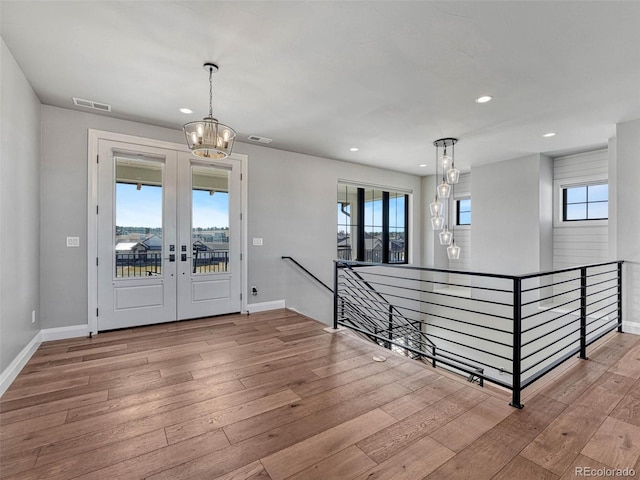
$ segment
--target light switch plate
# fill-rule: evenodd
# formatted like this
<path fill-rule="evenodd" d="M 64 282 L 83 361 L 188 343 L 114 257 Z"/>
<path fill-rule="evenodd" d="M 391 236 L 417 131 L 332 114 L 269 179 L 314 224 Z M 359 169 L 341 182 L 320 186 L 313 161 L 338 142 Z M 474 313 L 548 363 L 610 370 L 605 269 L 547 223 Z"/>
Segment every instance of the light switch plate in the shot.
<path fill-rule="evenodd" d="M 254 236 L 253 241 L 253 246 L 262 246 L 263 244 L 263 238 L 255 238 Z"/>
<path fill-rule="evenodd" d="M 79 237 L 66 237 L 66 246 L 69 247 L 79 247 Z"/>

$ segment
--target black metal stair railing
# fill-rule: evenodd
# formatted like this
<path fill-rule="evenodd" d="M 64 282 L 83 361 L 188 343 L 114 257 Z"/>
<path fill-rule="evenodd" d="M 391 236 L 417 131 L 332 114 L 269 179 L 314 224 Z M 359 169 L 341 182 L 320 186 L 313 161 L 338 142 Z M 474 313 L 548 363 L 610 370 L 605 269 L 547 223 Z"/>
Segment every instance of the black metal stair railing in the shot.
<path fill-rule="evenodd" d="M 343 326 L 363 334 L 385 346 L 466 373 L 470 381 L 489 381 L 512 391 L 512 405 L 521 409 L 521 391 L 576 354 L 586 360 L 586 347 L 616 329 L 622 333 L 622 260 L 523 275 L 507 275 L 425 268 L 405 265 L 388 265 L 336 260 L 334 272 L 334 327 Z M 451 278 L 463 279 L 452 283 Z"/>
<path fill-rule="evenodd" d="M 344 304 L 349 313 L 349 317 L 355 319 L 356 323 L 351 327 L 355 331 L 358 324 L 366 327 L 359 332 L 372 341 L 388 349 L 392 349 L 394 347 L 406 355 L 415 358 L 421 358 L 423 355 L 417 355 L 411 350 L 401 349 L 388 340 L 404 338 L 413 344 L 426 345 L 434 352 L 437 346 L 420 330 L 417 322 L 413 322 L 406 318 L 397 306 L 392 304 L 370 284 L 355 271 L 351 271 L 352 275 L 349 288 L 357 290 L 362 294 L 361 301 Z M 311 272 L 297 260 L 290 256 L 282 256 L 282 260 L 289 260 L 319 284 L 332 293 L 335 291 Z M 387 332 L 385 339 L 379 335 L 383 332 Z"/>
<path fill-rule="evenodd" d="M 401 307 L 392 304 L 355 270 L 345 267 L 344 289 L 343 297 L 351 300 L 343 303 L 343 308 L 350 313 L 359 312 L 354 316 L 345 316 L 344 319 L 355 318 L 359 322 L 352 322 L 352 327 L 357 327 L 359 323 L 363 321 L 371 327 L 377 342 L 389 349 L 401 349 L 393 340 L 400 340 L 411 345 L 419 346 L 420 351 L 428 347 L 433 353 L 437 347 L 420 328 L 420 322 L 410 320 L 401 310 Z M 403 348 L 405 355 L 417 358 L 423 357 Z M 385 340 L 379 340 L 377 336 L 383 332 L 387 335 Z"/>

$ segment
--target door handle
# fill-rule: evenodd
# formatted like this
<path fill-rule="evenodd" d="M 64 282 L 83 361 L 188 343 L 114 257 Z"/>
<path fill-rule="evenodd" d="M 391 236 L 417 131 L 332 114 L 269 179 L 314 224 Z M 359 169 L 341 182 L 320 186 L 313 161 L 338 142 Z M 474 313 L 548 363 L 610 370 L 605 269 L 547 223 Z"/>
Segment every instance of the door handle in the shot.
<path fill-rule="evenodd" d="M 175 254 L 170 254 L 169 257 L 169 262 L 175 262 Z"/>
<path fill-rule="evenodd" d="M 182 253 L 181 256 L 181 261 L 183 262 L 187 261 L 187 255 L 186 253 Z"/>

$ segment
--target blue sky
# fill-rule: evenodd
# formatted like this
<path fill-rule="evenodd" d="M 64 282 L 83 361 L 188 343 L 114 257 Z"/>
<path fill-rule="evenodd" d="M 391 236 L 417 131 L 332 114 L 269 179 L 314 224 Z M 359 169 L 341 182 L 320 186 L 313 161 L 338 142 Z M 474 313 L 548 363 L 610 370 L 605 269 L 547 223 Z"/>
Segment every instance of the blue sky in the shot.
<path fill-rule="evenodd" d="M 131 226 L 157 228 L 162 226 L 162 187 L 144 186 L 138 191 L 135 185 L 118 183 L 116 189 L 116 226 Z M 204 228 L 215 227 L 224 228 L 229 226 L 228 213 L 228 194 L 219 192 L 211 196 L 208 191 L 195 190 L 193 194 L 193 228 L 200 227 Z"/>

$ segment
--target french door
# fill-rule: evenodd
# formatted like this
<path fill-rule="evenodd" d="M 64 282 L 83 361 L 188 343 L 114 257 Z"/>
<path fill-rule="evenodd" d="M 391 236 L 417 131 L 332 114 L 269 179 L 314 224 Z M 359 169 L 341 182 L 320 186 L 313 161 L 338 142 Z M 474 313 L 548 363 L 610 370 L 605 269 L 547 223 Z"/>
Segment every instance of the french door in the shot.
<path fill-rule="evenodd" d="M 186 152 L 129 143 L 99 139 L 97 232 L 98 310 L 98 327 L 100 331 L 236 312 L 241 310 L 240 162 L 229 158 L 210 162 L 199 159 Z"/>

